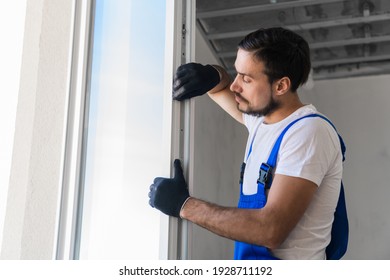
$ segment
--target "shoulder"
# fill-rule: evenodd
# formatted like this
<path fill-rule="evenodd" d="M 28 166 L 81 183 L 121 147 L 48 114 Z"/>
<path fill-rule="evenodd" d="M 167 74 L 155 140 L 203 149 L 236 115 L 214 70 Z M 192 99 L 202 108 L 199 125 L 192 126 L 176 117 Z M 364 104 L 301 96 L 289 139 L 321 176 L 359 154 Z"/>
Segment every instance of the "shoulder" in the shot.
<path fill-rule="evenodd" d="M 339 137 L 337 132 L 333 125 L 326 120 L 320 117 L 311 117 L 302 119 L 293 125 L 286 133 L 282 141 L 280 149 L 282 154 L 289 155 L 295 152 L 301 154 L 311 157 L 318 157 L 325 156 L 330 160 L 340 156 L 341 154 L 341 146 Z"/>
<path fill-rule="evenodd" d="M 277 173 L 304 178 L 316 183 L 319 186 L 324 176 L 335 169 L 339 172 L 342 168 L 342 155 L 340 143 L 338 135 L 332 125 L 325 120 L 319 117 L 303 119 L 293 125 L 286 133 L 281 143 L 278 160 Z"/>
<path fill-rule="evenodd" d="M 328 121 L 326 117 L 314 116 L 316 117 L 310 117 L 304 118 L 298 121 L 293 125 L 290 128 L 286 133 L 285 138 L 295 137 L 302 138 L 309 140 L 316 140 L 321 142 L 328 140 L 332 142 L 338 143 L 339 141 L 338 135 L 336 130 L 332 123 Z"/>

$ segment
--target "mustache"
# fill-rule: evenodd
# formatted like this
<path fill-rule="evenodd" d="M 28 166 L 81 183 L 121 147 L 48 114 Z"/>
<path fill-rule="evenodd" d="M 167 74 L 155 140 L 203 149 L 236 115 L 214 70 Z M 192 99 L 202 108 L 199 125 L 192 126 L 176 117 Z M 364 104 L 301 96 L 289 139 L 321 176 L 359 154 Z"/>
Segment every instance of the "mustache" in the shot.
<path fill-rule="evenodd" d="M 249 103 L 247 99 L 244 98 L 241 94 L 237 92 L 233 92 L 235 96 L 236 96 L 243 100 L 244 102 Z"/>

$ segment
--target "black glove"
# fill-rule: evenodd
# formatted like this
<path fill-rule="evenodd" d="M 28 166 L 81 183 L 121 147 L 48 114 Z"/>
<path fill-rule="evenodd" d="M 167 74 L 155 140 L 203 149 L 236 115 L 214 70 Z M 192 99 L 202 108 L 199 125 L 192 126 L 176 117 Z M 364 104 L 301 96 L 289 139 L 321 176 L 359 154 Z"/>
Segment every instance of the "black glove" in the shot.
<path fill-rule="evenodd" d="M 190 197 L 188 189 L 183 173 L 180 160 L 176 159 L 174 162 L 174 178 L 164 178 L 158 177 L 154 179 L 154 183 L 150 186 L 149 199 L 150 197 L 149 203 L 151 206 L 158 209 L 164 213 L 171 216 L 180 217 L 180 211 L 182 207 L 186 200 Z"/>
<path fill-rule="evenodd" d="M 196 63 L 190 63 L 179 66 L 176 72 L 173 83 L 173 99 L 179 101 L 197 96 L 203 95 L 204 94 L 216 86 L 220 82 L 220 78 L 219 73 L 213 66 L 209 65 L 203 65 Z"/>

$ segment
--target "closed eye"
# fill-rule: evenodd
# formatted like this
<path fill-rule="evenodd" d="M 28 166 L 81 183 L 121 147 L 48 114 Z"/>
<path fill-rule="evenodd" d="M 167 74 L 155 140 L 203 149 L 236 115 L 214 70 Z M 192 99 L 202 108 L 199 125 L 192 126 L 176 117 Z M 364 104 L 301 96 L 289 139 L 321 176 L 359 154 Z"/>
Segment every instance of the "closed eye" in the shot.
<path fill-rule="evenodd" d="M 242 81 L 245 83 L 250 83 L 251 82 L 250 77 L 249 79 L 246 75 L 242 75 Z"/>

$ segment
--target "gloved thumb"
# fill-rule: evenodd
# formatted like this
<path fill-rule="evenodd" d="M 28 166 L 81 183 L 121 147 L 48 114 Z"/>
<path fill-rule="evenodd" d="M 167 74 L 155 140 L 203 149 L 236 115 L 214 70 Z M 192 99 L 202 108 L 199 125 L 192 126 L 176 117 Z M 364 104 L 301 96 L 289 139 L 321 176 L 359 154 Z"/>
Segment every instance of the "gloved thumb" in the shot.
<path fill-rule="evenodd" d="M 175 159 L 174 164 L 174 179 L 185 180 L 184 178 L 182 166 L 181 165 L 181 161 L 179 159 Z"/>

